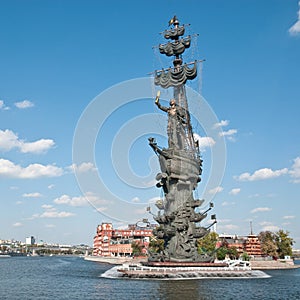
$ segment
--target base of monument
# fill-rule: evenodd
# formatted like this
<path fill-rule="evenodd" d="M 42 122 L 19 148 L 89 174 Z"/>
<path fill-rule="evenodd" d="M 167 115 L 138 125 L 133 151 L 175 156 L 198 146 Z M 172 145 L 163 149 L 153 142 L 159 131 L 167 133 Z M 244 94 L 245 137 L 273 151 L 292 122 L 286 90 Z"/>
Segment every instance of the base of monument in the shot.
<path fill-rule="evenodd" d="M 188 262 L 184 262 L 168 261 L 160 262 L 149 261 L 145 262 L 141 262 L 141 265 L 151 267 L 227 267 L 228 265 L 228 263 L 224 262 L 215 263 L 207 262 L 193 262 L 195 261 Z"/>
<path fill-rule="evenodd" d="M 235 261 L 229 261 L 217 263 L 182 263 L 182 264 L 170 262 L 151 262 L 139 264 L 126 264 L 116 268 L 118 278 L 143 279 L 180 279 L 223 278 L 260 278 L 269 277 L 268 275 L 261 271 L 251 269 L 249 262 L 246 262 L 237 260 Z"/>

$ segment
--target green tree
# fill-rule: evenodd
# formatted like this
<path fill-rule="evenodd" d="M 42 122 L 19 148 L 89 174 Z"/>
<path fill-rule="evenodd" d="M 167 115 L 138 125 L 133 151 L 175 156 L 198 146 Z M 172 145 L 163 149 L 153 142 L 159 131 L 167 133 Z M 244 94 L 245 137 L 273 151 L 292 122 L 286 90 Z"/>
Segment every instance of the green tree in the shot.
<path fill-rule="evenodd" d="M 215 251 L 217 240 L 218 242 L 218 234 L 215 232 L 209 232 L 206 236 L 198 240 L 197 245 L 198 251 L 200 254 L 203 253 L 211 253 Z"/>
<path fill-rule="evenodd" d="M 243 252 L 240 257 L 242 257 L 240 258 L 244 261 L 249 261 L 250 259 L 250 258 L 247 252 Z"/>
<path fill-rule="evenodd" d="M 289 237 L 289 232 L 287 231 L 279 230 L 276 234 L 275 240 L 277 247 L 277 251 L 278 255 L 280 258 L 284 258 L 286 255 L 291 256 L 292 256 L 292 248 L 294 241 L 293 239 Z"/>
<path fill-rule="evenodd" d="M 143 255 L 142 248 L 143 250 L 143 245 L 140 244 L 139 241 L 132 241 L 131 245 L 132 249 L 132 255 L 135 256 L 139 256 Z"/>
<path fill-rule="evenodd" d="M 292 254 L 292 248 L 294 241 L 290 236 L 289 238 L 289 231 L 279 230 L 278 232 L 274 233 L 269 231 L 261 232 L 259 235 L 259 239 L 261 243 L 261 247 L 263 254 L 275 257 L 283 258 L 287 255 L 291 256 Z"/>
<path fill-rule="evenodd" d="M 228 250 L 226 247 L 222 246 L 223 247 L 218 248 L 216 252 L 217 259 L 220 260 L 224 260 L 227 254 Z"/>
<path fill-rule="evenodd" d="M 276 235 L 272 232 L 268 231 L 262 231 L 258 236 L 258 238 L 261 244 L 261 249 L 263 254 L 266 255 L 276 257 L 278 256 L 277 249 L 276 239 Z"/>
<path fill-rule="evenodd" d="M 164 249 L 164 240 L 160 239 L 158 239 L 154 236 L 151 236 L 150 239 L 149 247 L 149 251 L 153 253 L 159 253 L 163 251 Z"/>
<path fill-rule="evenodd" d="M 229 247 L 231 248 L 227 248 L 227 253 L 230 259 L 237 259 L 239 256 L 238 252 L 236 247 Z"/>

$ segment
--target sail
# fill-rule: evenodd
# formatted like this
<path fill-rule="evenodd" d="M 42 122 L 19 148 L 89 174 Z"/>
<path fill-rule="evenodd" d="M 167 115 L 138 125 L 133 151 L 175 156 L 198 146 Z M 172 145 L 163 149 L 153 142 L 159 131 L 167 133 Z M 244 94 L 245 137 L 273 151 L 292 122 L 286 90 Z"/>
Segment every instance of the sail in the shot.
<path fill-rule="evenodd" d="M 167 70 L 156 71 L 154 81 L 155 85 L 159 85 L 163 88 L 176 87 L 185 84 L 187 80 L 191 80 L 197 77 L 197 64 L 195 60 L 193 68 L 189 68 L 187 64 L 185 64 L 178 69 L 176 68 L 171 68 Z"/>
<path fill-rule="evenodd" d="M 166 44 L 160 44 L 159 46 L 159 50 L 161 54 L 167 54 L 165 55 L 170 56 L 174 55 L 177 56 L 181 54 L 185 51 L 185 49 L 190 47 L 191 41 L 191 37 L 189 36 L 185 37 L 187 38 L 183 38 L 178 41 L 173 42 L 169 42 Z"/>
<path fill-rule="evenodd" d="M 172 39 L 172 40 L 176 39 L 180 36 L 184 35 L 185 31 L 185 30 L 184 26 L 178 26 L 180 27 L 175 27 L 169 30 L 166 30 L 164 33 L 164 37 L 167 39 Z"/>

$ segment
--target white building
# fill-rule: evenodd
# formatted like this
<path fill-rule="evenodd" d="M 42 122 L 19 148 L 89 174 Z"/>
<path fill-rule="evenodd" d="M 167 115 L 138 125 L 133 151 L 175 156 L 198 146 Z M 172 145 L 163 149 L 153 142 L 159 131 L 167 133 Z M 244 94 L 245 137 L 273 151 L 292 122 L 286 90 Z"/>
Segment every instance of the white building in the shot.
<path fill-rule="evenodd" d="M 35 239 L 32 235 L 31 237 L 26 237 L 25 244 L 28 245 L 34 245 L 35 243 Z"/>

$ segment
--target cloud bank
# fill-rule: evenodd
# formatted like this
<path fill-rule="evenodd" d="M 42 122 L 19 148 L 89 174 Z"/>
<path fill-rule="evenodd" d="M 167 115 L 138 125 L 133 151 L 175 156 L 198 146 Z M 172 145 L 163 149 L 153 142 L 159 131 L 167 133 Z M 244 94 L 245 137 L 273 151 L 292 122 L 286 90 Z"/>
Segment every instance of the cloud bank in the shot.
<path fill-rule="evenodd" d="M 294 159 L 294 162 L 289 173 L 292 178 L 292 181 L 295 183 L 300 183 L 300 157 L 298 157 Z"/>
<path fill-rule="evenodd" d="M 199 134 L 195 133 L 193 135 L 195 141 L 198 142 L 200 151 L 205 151 L 207 147 L 208 148 L 209 148 L 215 145 L 215 142 L 213 138 L 209 137 L 201 137 Z"/>
<path fill-rule="evenodd" d="M 10 161 L 5 159 L 0 159 L 0 176 L 3 177 L 23 179 L 34 179 L 44 177 L 58 177 L 62 175 L 63 175 L 63 169 L 60 168 L 53 165 L 30 164 L 26 167 L 23 167 L 19 165 L 17 165 Z"/>
<path fill-rule="evenodd" d="M 297 21 L 296 22 L 293 26 L 289 28 L 289 31 L 290 35 L 299 35 L 300 33 L 300 0 L 298 3 L 299 9 L 297 13 L 298 17 Z"/>
<path fill-rule="evenodd" d="M 0 130 L 0 150 L 7 151 L 9 151 L 13 149 L 18 149 L 20 152 L 25 153 L 37 153 L 35 154 L 43 153 L 47 151 L 51 148 L 54 147 L 55 143 L 52 139 L 42 139 L 32 142 L 26 142 L 23 140 L 19 139 L 18 135 L 13 132 L 13 131 L 7 129 L 5 130 Z"/>
<path fill-rule="evenodd" d="M 285 168 L 278 170 L 273 170 L 269 168 L 263 168 L 256 171 L 252 174 L 246 172 L 238 176 L 236 179 L 240 181 L 249 181 L 264 180 L 268 179 L 275 178 L 288 173 L 288 169 L 286 168 Z"/>
<path fill-rule="evenodd" d="M 15 106 L 20 109 L 24 109 L 29 108 L 34 106 L 35 105 L 31 102 L 32 101 L 26 100 L 23 101 L 14 103 Z"/>

